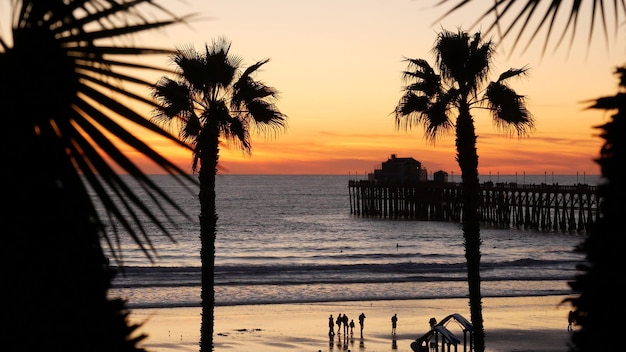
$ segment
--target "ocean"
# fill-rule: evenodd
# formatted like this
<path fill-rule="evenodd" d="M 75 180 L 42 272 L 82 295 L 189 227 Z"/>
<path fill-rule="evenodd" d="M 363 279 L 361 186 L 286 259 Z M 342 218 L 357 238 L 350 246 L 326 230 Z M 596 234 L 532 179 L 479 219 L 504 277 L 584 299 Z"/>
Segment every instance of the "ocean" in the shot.
<path fill-rule="evenodd" d="M 348 175 L 218 175 L 216 183 L 218 221 L 216 247 L 215 288 L 216 306 L 232 305 L 438 298 L 462 298 L 468 295 L 462 230 L 460 223 L 369 218 L 350 214 L 348 181 L 366 176 Z M 153 175 L 154 180 L 179 202 L 192 219 L 177 217 L 180 227 L 171 228 L 174 242 L 154 228 L 148 228 L 157 256 L 152 261 L 126 236 L 121 236 L 124 272 L 117 275 L 108 296 L 126 298 L 129 308 L 200 307 L 199 206 L 196 191 L 190 192 L 163 175 Z M 585 238 L 585 233 L 484 227 L 481 231 L 482 242 L 481 253 L 482 294 L 486 297 L 562 295 L 571 293 L 567 282 L 577 274 L 576 267 L 584 258 L 572 249 Z M 480 181 L 527 183 L 598 184 L 599 176 L 579 175 L 483 175 Z"/>

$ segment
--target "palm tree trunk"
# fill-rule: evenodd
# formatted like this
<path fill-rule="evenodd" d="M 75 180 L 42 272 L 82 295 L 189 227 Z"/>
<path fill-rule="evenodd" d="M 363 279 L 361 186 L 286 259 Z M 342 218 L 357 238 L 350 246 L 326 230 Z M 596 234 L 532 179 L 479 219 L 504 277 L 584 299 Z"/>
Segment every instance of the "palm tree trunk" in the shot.
<path fill-rule="evenodd" d="M 480 187 L 478 177 L 478 160 L 475 129 L 472 116 L 470 114 L 468 104 L 464 101 L 460 104 L 456 128 L 456 135 L 457 161 L 460 167 L 462 175 L 463 203 L 462 222 L 468 278 L 469 300 L 471 319 L 474 330 L 474 346 L 476 352 L 484 352 L 485 348 L 482 308 L 480 265 L 481 254 L 480 250 L 481 242 L 478 209 Z"/>
<path fill-rule="evenodd" d="M 202 147 L 202 152 L 200 156 L 200 168 L 199 175 L 200 191 L 199 196 L 200 210 L 201 268 L 201 292 L 202 312 L 200 333 L 200 352 L 213 351 L 214 315 L 215 296 L 214 287 L 215 245 L 217 219 L 216 204 L 215 179 L 219 157 L 218 134 L 218 127 L 211 121 L 202 132 L 199 143 Z"/>

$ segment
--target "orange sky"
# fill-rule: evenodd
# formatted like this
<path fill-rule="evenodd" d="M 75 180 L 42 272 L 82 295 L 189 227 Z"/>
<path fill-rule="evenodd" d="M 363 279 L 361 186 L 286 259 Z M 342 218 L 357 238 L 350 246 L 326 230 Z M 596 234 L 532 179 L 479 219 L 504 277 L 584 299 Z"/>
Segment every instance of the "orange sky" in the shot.
<path fill-rule="evenodd" d="M 207 1 L 189 0 L 185 2 L 170 2 L 179 14 L 198 13 L 207 19 L 142 38 L 151 44 L 172 47 L 194 44 L 198 49 L 221 35 L 233 41 L 231 52 L 243 58 L 245 66 L 264 58 L 271 58 L 257 78 L 281 91 L 278 107 L 288 118 L 288 130 L 276 136 L 253 135 L 251 157 L 223 144 L 220 155 L 220 174 L 364 174 L 376 168 L 392 154 L 419 159 L 430 173 L 440 170 L 459 174 L 455 158 L 454 134 L 441 138 L 434 145 L 423 139 L 423 130 L 397 131 L 391 114 L 402 93 L 401 71 L 406 68 L 402 57 L 423 58 L 435 65 L 431 51 L 439 29 L 469 28 L 480 12 L 466 12 L 435 23 L 446 8 L 433 6 L 437 1 L 320 0 L 316 1 L 252 0 Z M 607 121 L 609 116 L 606 112 L 585 110 L 583 101 L 617 93 L 617 80 L 613 74 L 614 68 L 624 63 L 624 48 L 615 44 L 625 42 L 622 30 L 611 37 L 608 47 L 599 32 L 587 47 L 588 31 L 585 27 L 578 30 L 579 37 L 570 49 L 565 45 L 554 52 L 550 50 L 543 56 L 539 53 L 545 37 L 543 33 L 525 53 L 519 50 L 508 58 L 511 42 L 503 41 L 494 60 L 493 79 L 508 68 L 530 66 L 530 76 L 510 83 L 519 93 L 527 96 L 529 109 L 536 119 L 536 130 L 528 137 L 520 139 L 504 135 L 494 128 L 490 117 L 475 110 L 480 174 L 522 174 L 598 174 L 599 170 L 593 160 L 598 154 L 602 141 L 593 127 Z M 189 152 L 146 136 L 146 140 L 185 169 L 190 170 L 191 156 Z"/>

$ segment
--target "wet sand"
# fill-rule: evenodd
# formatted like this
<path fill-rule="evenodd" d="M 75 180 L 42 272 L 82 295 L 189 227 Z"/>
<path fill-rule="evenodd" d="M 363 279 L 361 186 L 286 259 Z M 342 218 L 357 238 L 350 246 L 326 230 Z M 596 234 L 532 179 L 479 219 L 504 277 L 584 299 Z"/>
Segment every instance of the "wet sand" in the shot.
<path fill-rule="evenodd" d="M 366 301 L 321 303 L 232 306 L 215 308 L 214 351 L 251 351 L 264 352 L 277 351 L 323 351 L 412 352 L 409 344 L 429 330 L 429 319 L 434 316 L 438 321 L 453 313 L 458 313 L 470 320 L 468 299 L 426 299 L 420 300 Z M 483 312 L 487 352 L 533 352 L 566 351 L 569 338 L 567 327 L 568 304 L 559 304 L 565 296 L 542 296 L 540 297 L 483 298 Z M 132 309 L 131 318 L 132 322 L 145 322 L 139 331 L 148 334 L 147 338 L 141 345 L 149 351 L 161 351 L 166 352 L 199 350 L 200 308 L 162 308 L 158 309 Z M 356 325 L 352 334 L 329 337 L 328 317 L 332 314 L 335 319 L 339 313 L 346 314 Z M 366 316 L 362 339 L 359 330 L 358 315 L 363 312 Z M 396 335 L 391 335 L 391 317 L 397 313 L 398 319 Z M 456 324 L 450 323 L 447 327 L 463 341 L 463 336 Z M 462 343 L 458 347 L 458 351 L 463 351 Z"/>

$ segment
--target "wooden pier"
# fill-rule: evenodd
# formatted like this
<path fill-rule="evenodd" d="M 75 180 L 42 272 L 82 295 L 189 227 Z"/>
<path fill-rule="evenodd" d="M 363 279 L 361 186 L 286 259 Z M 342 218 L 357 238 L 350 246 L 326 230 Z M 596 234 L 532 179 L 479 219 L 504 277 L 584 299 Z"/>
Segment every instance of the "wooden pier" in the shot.
<path fill-rule="evenodd" d="M 481 185 L 481 197 L 478 211 L 483 223 L 499 227 L 532 229 L 550 231 L 586 231 L 595 222 L 599 214 L 597 187 L 583 184 L 574 185 L 536 184 L 498 183 L 486 182 Z M 375 217 L 400 220 L 451 221 L 460 222 L 462 213 L 462 187 L 460 183 L 427 181 L 410 184 L 384 183 L 366 180 L 349 180 L 350 214 L 366 217 Z"/>

